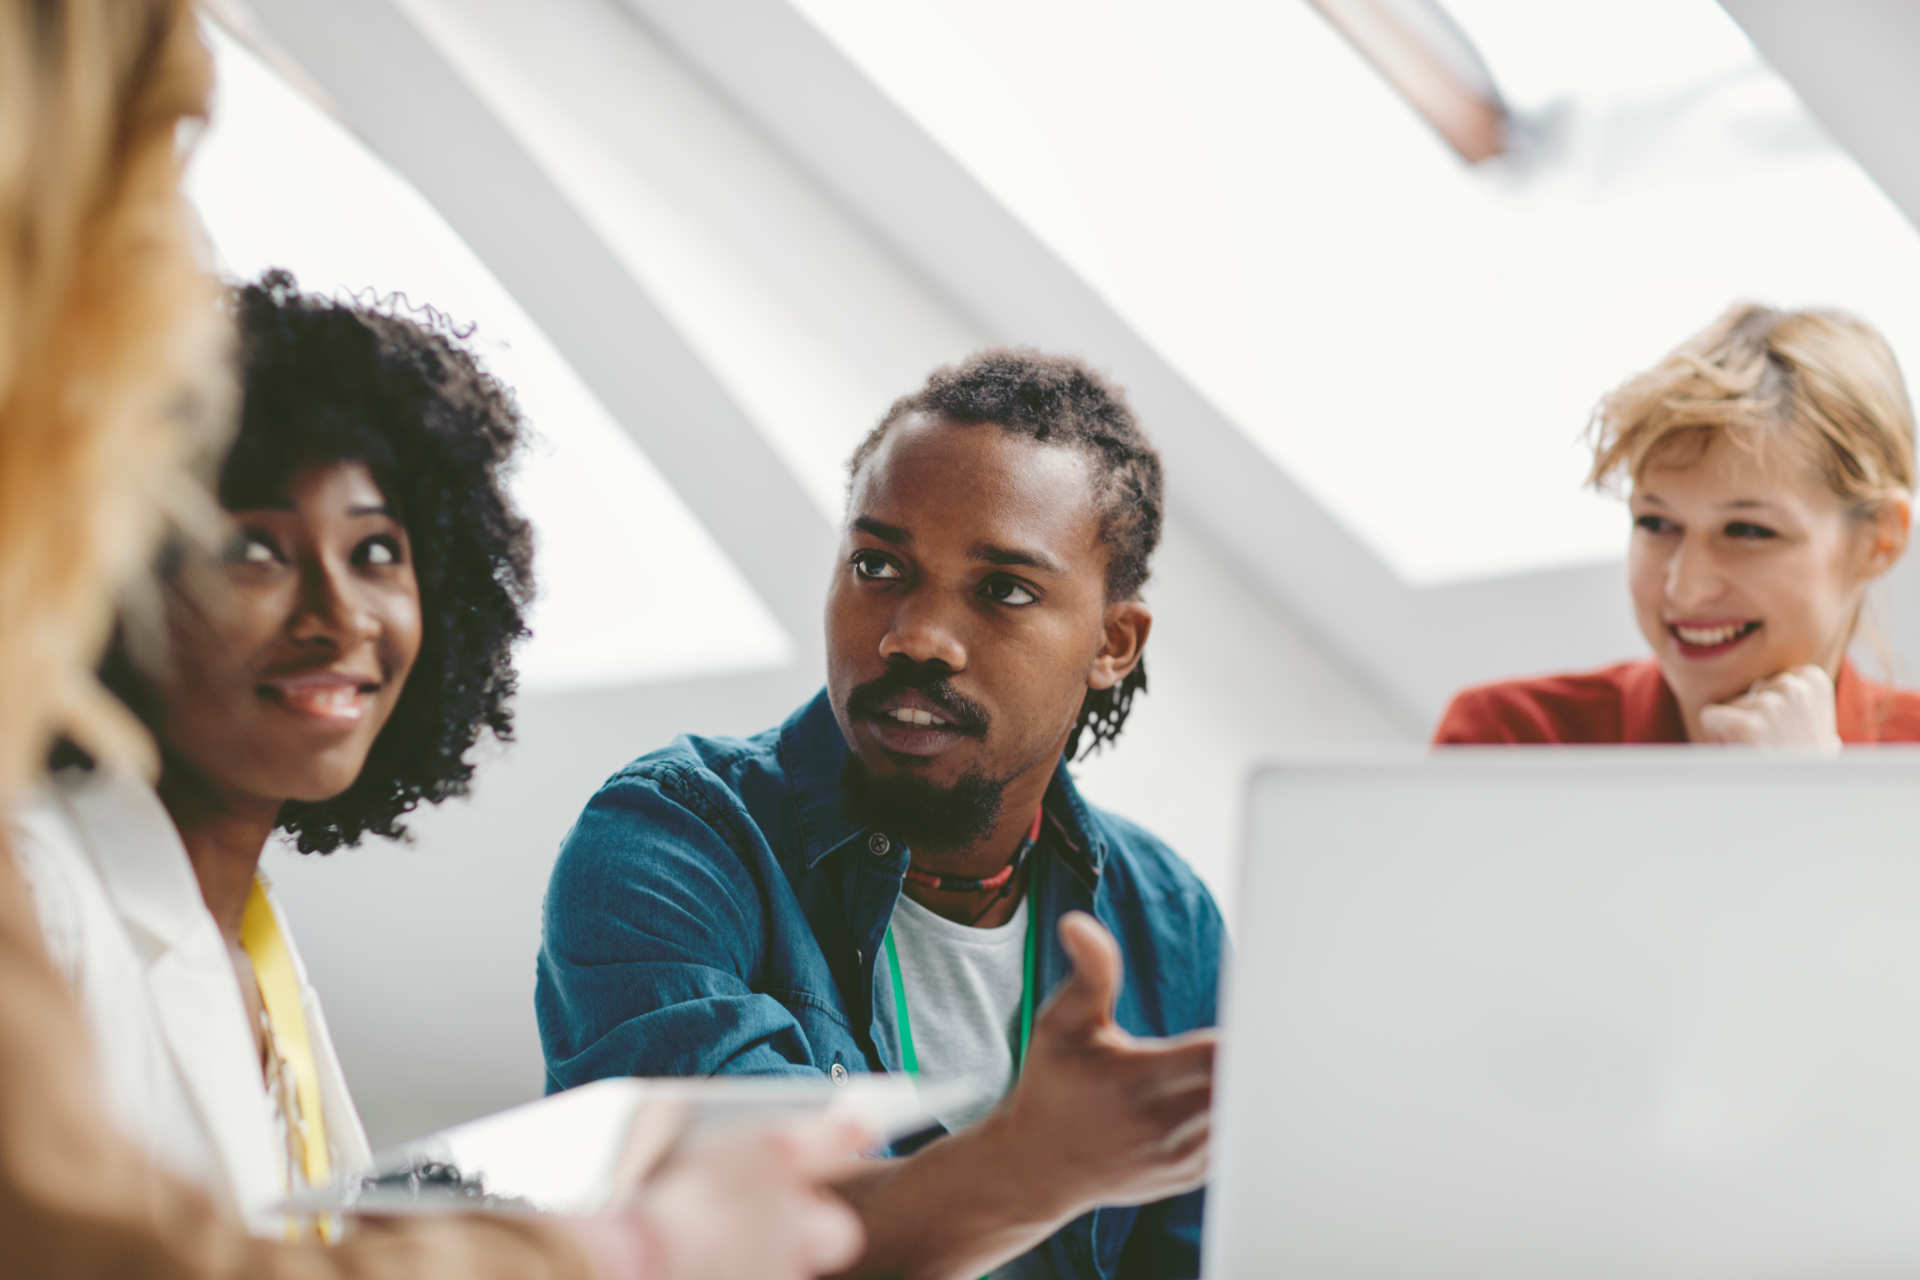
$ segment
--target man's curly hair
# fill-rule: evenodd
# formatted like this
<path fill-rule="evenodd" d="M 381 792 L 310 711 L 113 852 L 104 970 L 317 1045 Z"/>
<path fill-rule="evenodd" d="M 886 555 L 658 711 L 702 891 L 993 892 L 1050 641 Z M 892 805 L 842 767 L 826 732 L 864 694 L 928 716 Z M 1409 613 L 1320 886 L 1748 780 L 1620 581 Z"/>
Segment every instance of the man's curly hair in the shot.
<path fill-rule="evenodd" d="M 1094 463 L 1101 538 L 1108 552 L 1106 592 L 1109 601 L 1136 599 L 1149 576 L 1149 561 L 1160 540 L 1164 509 L 1162 464 L 1119 388 L 1078 360 L 1025 348 L 991 348 L 976 353 L 961 363 L 937 368 L 920 389 L 895 401 L 854 452 L 849 464 L 849 488 L 890 427 L 908 414 L 921 413 L 967 424 L 991 424 L 1014 435 L 1083 451 Z M 1147 688 L 1144 658 L 1117 687 L 1087 693 L 1064 752 L 1069 760 L 1088 755 L 1118 738 L 1136 695 Z"/>
<path fill-rule="evenodd" d="M 330 852 L 367 834 L 404 837 L 400 817 L 417 805 L 467 793 L 474 767 L 466 758 L 484 729 L 503 741 L 512 738 L 513 644 L 528 634 L 524 616 L 534 592 L 532 531 L 507 494 L 505 476 L 523 438 L 524 422 L 512 392 L 483 369 L 464 343 L 471 335 L 431 308 L 413 309 L 404 298 L 344 301 L 302 293 L 290 272 L 274 270 L 234 291 L 232 303 L 239 337 L 243 400 L 239 432 L 220 474 L 218 496 L 228 510 L 266 505 L 283 496 L 296 473 L 310 466 L 350 460 L 365 463 L 410 540 L 423 620 L 422 646 L 400 698 L 353 786 L 329 801 L 286 803 L 279 820 L 303 852 Z"/>

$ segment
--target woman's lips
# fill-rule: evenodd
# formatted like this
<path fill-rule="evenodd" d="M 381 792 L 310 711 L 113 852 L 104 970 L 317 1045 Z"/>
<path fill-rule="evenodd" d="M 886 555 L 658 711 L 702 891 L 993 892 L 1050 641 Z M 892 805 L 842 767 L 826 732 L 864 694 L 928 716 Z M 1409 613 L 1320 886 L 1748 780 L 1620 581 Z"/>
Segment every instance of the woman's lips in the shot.
<path fill-rule="evenodd" d="M 359 681 L 339 678 L 296 677 L 288 679 L 268 681 L 259 686 L 259 691 L 269 702 L 302 719 L 323 727 L 349 728 L 362 722 L 368 713 L 372 687 Z"/>
<path fill-rule="evenodd" d="M 1717 657 L 1732 650 L 1761 629 L 1761 622 L 1752 620 L 1713 620 L 1698 622 L 1667 623 L 1667 628 L 1682 656 L 1697 660 Z"/>

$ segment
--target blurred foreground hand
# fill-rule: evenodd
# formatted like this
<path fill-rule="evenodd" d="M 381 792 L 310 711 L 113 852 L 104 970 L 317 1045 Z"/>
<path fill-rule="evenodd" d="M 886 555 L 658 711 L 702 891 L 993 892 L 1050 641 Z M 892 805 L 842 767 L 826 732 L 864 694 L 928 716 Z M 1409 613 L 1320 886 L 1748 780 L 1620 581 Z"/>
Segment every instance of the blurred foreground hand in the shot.
<path fill-rule="evenodd" d="M 646 1181 L 635 1204 L 619 1213 L 576 1225 L 606 1280 L 806 1280 L 845 1269 L 858 1258 L 866 1240 L 857 1214 L 826 1185 L 876 1142 L 864 1125 L 842 1118 L 821 1118 L 784 1123 L 716 1137 L 677 1157 Z"/>

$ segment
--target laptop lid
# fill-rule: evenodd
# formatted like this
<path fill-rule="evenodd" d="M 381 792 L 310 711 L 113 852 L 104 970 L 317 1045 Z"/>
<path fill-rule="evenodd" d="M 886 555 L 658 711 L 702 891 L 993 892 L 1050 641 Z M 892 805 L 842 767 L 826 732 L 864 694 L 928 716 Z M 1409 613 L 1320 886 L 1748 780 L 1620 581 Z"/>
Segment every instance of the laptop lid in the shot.
<path fill-rule="evenodd" d="M 1467 750 L 1379 759 L 1278 765 L 1251 779 L 1227 1015 L 1206 1254 L 1210 1276 L 1741 1277 L 1877 1275 L 1920 1267 L 1920 752 L 1881 750 L 1819 761 L 1731 750 Z"/>

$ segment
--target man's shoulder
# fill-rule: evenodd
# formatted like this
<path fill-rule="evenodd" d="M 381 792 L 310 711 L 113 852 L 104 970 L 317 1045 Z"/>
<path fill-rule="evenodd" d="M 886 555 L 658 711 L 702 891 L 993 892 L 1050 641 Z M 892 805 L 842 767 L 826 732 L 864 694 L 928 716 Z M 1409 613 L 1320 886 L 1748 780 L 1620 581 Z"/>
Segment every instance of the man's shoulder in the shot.
<path fill-rule="evenodd" d="M 129 973 L 140 973 L 123 939 L 121 920 L 89 848 L 87 832 L 73 809 L 77 798 L 111 794 L 144 784 L 118 782 L 105 774 L 65 770 L 32 789 L 5 822 L 7 844 L 39 919 L 46 948 L 57 968 L 76 990 L 91 989 L 98 980 L 90 971 L 100 965 L 103 954 L 124 955 Z"/>
<path fill-rule="evenodd" d="M 1117 876 L 1145 907 L 1156 912 L 1177 911 L 1215 921 L 1220 917 L 1217 906 L 1205 883 L 1180 854 L 1165 841 L 1133 820 L 1082 800 L 1090 824 L 1101 829 L 1096 833 L 1106 843 L 1103 879 Z"/>
<path fill-rule="evenodd" d="M 591 805 L 607 795 L 622 796 L 651 792 L 688 804 L 728 796 L 737 797 L 755 789 L 755 782 L 780 771 L 777 751 L 780 729 L 776 727 L 748 737 L 682 734 L 666 745 L 635 758 L 613 773 L 601 786 Z"/>
<path fill-rule="evenodd" d="M 715 803 L 752 808 L 784 799 L 794 786 L 818 784 L 811 776 L 812 763 L 825 759 L 831 746 L 840 744 L 839 731 L 823 691 L 794 711 L 784 722 L 748 736 L 682 734 L 665 746 L 637 757 L 607 778 L 589 805 L 655 795 L 696 807 Z M 808 778 L 794 776 L 796 768 Z"/>
<path fill-rule="evenodd" d="M 824 700 L 816 697 L 781 724 L 750 736 L 684 734 L 616 770 L 590 797 L 562 842 L 550 887 L 570 897 L 589 897 L 646 868 L 646 875 L 671 875 L 711 870 L 719 863 L 763 864 L 770 861 L 790 866 L 803 855 L 809 806 L 817 806 L 815 766 L 823 733 L 838 734 Z"/>
<path fill-rule="evenodd" d="M 1205 882 L 1172 847 L 1139 824 L 1109 811 L 1085 804 L 1088 827 L 1098 827 L 1107 847 L 1096 897 L 1096 912 L 1114 933 L 1126 966 L 1129 995 L 1123 1001 L 1141 1021 L 1130 1028 L 1139 1034 L 1170 1035 L 1214 1024 L 1218 1016 L 1219 976 L 1227 939 L 1223 917 Z"/>

